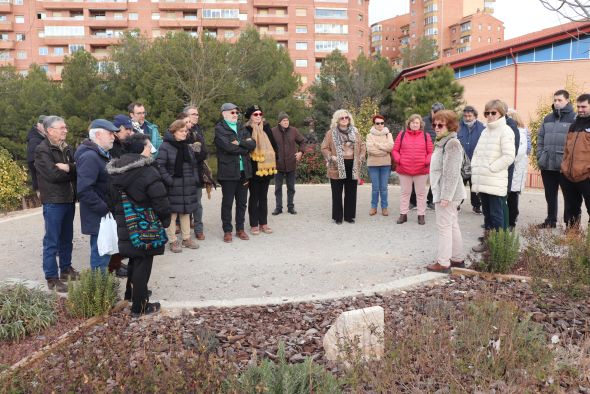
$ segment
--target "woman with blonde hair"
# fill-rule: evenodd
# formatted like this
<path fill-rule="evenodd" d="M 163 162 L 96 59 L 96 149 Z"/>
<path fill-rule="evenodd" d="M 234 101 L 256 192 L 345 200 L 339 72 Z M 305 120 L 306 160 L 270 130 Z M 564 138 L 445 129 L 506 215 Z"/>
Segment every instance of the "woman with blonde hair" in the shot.
<path fill-rule="evenodd" d="M 432 138 L 424 131 L 424 122 L 419 114 L 413 114 L 408 119 L 406 123 L 406 130 L 399 133 L 394 144 L 393 156 L 396 166 L 396 171 L 399 175 L 401 191 L 400 204 L 400 215 L 397 221 L 398 225 L 407 222 L 407 214 L 409 210 L 410 197 L 412 192 L 412 185 L 414 185 L 417 198 L 417 203 L 418 225 L 425 225 L 425 218 L 428 176 L 430 169 L 430 161 L 433 150 Z"/>
<path fill-rule="evenodd" d="M 327 175 L 330 179 L 332 194 L 332 218 L 336 224 L 342 224 L 343 219 L 349 223 L 354 223 L 356 214 L 357 184 L 360 176 L 361 166 L 365 159 L 366 150 L 364 142 L 354 124 L 353 116 L 346 110 L 340 109 L 333 114 L 330 127 L 327 132 L 321 145 L 321 151 L 326 161 Z M 342 194 L 344 190 L 344 206 L 342 200 Z"/>
<path fill-rule="evenodd" d="M 510 228 L 514 228 L 519 214 L 519 210 L 518 208 L 520 192 L 524 190 L 525 186 L 528 167 L 528 131 L 520 115 L 513 109 L 509 109 L 507 115 L 516 122 L 520 136 L 519 145 L 514 163 L 514 171 L 510 188 L 507 198 L 508 214 L 508 225 Z"/>
<path fill-rule="evenodd" d="M 371 217 L 377 213 L 377 205 L 381 197 L 381 207 L 383 216 L 388 216 L 388 182 L 391 169 L 391 153 L 394 143 L 393 138 L 389 130 L 385 125 L 385 118 L 381 115 L 377 114 L 372 117 L 373 125 L 366 139 L 366 147 L 368 155 L 367 164 L 369 174 L 371 178 L 372 193 L 370 215 Z"/>

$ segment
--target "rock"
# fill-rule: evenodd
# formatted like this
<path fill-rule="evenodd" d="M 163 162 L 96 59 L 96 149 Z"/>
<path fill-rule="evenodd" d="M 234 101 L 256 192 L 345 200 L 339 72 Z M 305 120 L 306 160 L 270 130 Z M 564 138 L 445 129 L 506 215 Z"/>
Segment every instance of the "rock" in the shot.
<path fill-rule="evenodd" d="M 536 322 L 540 322 L 544 320 L 545 320 L 546 315 L 544 313 L 540 312 L 534 312 L 531 317 L 532 320 Z"/>
<path fill-rule="evenodd" d="M 324 337 L 323 344 L 326 358 L 331 361 L 344 360 L 346 365 L 346 359 L 357 357 L 356 351 L 360 352 L 360 355 L 364 360 L 373 358 L 379 359 L 383 356 L 384 350 L 384 345 L 383 341 L 384 333 L 384 309 L 380 306 L 375 306 L 367 308 L 348 311 L 341 314 L 330 328 Z M 354 354 L 347 354 L 346 349 L 348 348 Z"/>

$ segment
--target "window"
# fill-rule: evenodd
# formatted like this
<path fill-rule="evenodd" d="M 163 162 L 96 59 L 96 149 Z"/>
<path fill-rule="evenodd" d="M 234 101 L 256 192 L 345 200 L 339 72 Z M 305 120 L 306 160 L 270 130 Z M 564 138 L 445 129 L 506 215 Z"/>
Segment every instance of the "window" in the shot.
<path fill-rule="evenodd" d="M 24 0 L 14 0 L 13 3 L 15 5 L 22 5 L 24 4 Z"/>
<path fill-rule="evenodd" d="M 431 16 L 424 19 L 424 25 L 428 25 L 437 23 L 437 16 L 435 15 L 436 16 Z"/>
<path fill-rule="evenodd" d="M 217 37 L 217 31 L 215 30 L 205 30 L 204 33 L 204 35 L 208 37 L 215 38 Z"/>
<path fill-rule="evenodd" d="M 0 60 L 8 60 L 12 59 L 10 57 L 10 52 L 6 51 L 4 52 L 0 52 Z"/>
<path fill-rule="evenodd" d="M 320 59 L 316 59 L 315 63 L 315 67 L 319 69 L 321 68 L 322 64 L 322 60 Z"/>
<path fill-rule="evenodd" d="M 40 13 L 37 13 L 37 18 L 38 20 L 42 20 L 46 19 L 46 14 L 42 12 L 38 12 Z M 54 12 L 53 16 L 57 17 L 61 17 L 61 14 L 57 12 Z"/>
<path fill-rule="evenodd" d="M 151 15 L 151 19 L 154 20 L 159 20 L 160 18 L 160 14 L 158 13 L 152 13 Z"/>
<path fill-rule="evenodd" d="M 61 75 L 64 67 L 63 65 L 56 65 L 56 72 L 55 70 L 56 75 Z"/>
<path fill-rule="evenodd" d="M 276 26 L 275 31 L 276 33 L 283 34 L 287 31 L 286 30 L 285 26 Z"/>
<path fill-rule="evenodd" d="M 519 63 L 528 62 L 533 62 L 534 60 L 534 49 L 532 49 L 530 50 L 524 51 L 520 53 L 519 52 L 517 56 L 517 60 Z"/>
<path fill-rule="evenodd" d="M 224 36 L 226 39 L 230 39 L 234 37 L 235 36 L 235 32 L 232 30 L 227 30 L 224 32 Z"/>
<path fill-rule="evenodd" d="M 23 16 L 15 16 L 15 23 L 18 24 L 24 24 L 25 22 L 25 17 Z"/>
<path fill-rule="evenodd" d="M 48 48 L 46 47 L 39 47 L 38 51 L 40 56 L 44 56 L 48 55 Z"/>
<path fill-rule="evenodd" d="M 117 20 L 123 20 L 124 18 L 123 13 L 114 13 L 114 19 Z"/>
<path fill-rule="evenodd" d="M 308 65 L 308 61 L 305 59 L 297 59 L 295 62 L 295 66 L 298 67 L 307 67 Z"/>
<path fill-rule="evenodd" d="M 45 26 L 44 35 L 45 37 L 58 36 L 56 37 L 71 36 L 85 36 L 84 30 L 84 26 Z"/>
<path fill-rule="evenodd" d="M 203 9 L 202 14 L 203 19 L 239 19 L 239 9 Z"/>
<path fill-rule="evenodd" d="M 586 37 L 582 39 L 573 39 L 572 44 L 572 59 L 588 59 L 590 52 L 590 37 Z"/>
<path fill-rule="evenodd" d="M 153 29 L 152 32 L 152 37 L 155 38 L 159 37 L 161 36 L 161 32 L 160 29 Z"/>
<path fill-rule="evenodd" d="M 306 42 L 296 42 L 296 50 L 307 50 L 308 48 L 308 43 Z"/>
<path fill-rule="evenodd" d="M 6 33 L 0 33 L 0 41 L 8 41 L 8 34 Z"/>
<path fill-rule="evenodd" d="M 197 20 L 197 13 L 195 12 L 193 13 L 185 13 L 183 14 L 184 20 Z"/>
<path fill-rule="evenodd" d="M 79 50 L 84 50 L 84 44 L 70 44 L 68 45 L 69 53 L 72 54 Z"/>
<path fill-rule="evenodd" d="M 348 41 L 315 41 L 315 52 L 331 52 L 336 49 L 340 50 L 342 52 L 348 52 Z"/>
<path fill-rule="evenodd" d="M 0 15 L 0 21 L 7 21 L 7 16 L 5 15 Z"/>
<path fill-rule="evenodd" d="M 131 20 L 138 20 L 138 13 L 129 13 L 128 15 L 128 19 Z"/>
<path fill-rule="evenodd" d="M 461 33 L 462 32 L 470 31 L 471 29 L 471 23 L 469 22 L 465 22 L 460 25 L 461 29 Z"/>
<path fill-rule="evenodd" d="M 359 22 L 363 22 L 364 18 L 363 14 L 358 14 L 358 20 Z"/>
<path fill-rule="evenodd" d="M 16 56 L 17 59 L 27 59 L 27 52 L 25 51 L 17 51 Z"/>
<path fill-rule="evenodd" d="M 315 33 L 322 34 L 348 34 L 348 25 L 334 24 L 315 24 Z"/>
<path fill-rule="evenodd" d="M 307 76 L 302 76 L 300 77 L 301 79 L 302 84 L 306 84 L 308 83 L 308 79 Z"/>
<path fill-rule="evenodd" d="M 45 34 L 46 33 L 42 30 L 38 30 L 38 34 L 37 32 L 39 38 L 44 38 Z"/>
<path fill-rule="evenodd" d="M 346 9 L 336 9 L 320 8 L 316 8 L 315 11 L 315 17 L 317 18 L 334 19 L 346 19 L 348 18 Z"/>
<path fill-rule="evenodd" d="M 491 69 L 491 65 L 490 61 L 486 61 L 486 62 L 479 63 L 475 65 L 475 73 L 479 73 L 492 70 Z"/>
<path fill-rule="evenodd" d="M 425 31 L 425 36 L 430 36 L 437 35 L 438 33 L 438 29 L 436 28 L 427 28 Z"/>
<path fill-rule="evenodd" d="M 550 45 L 539 48 L 535 48 L 535 61 L 551 61 L 552 55 L 552 47 L 553 46 Z"/>
<path fill-rule="evenodd" d="M 63 56 L 64 54 L 64 48 L 62 47 L 57 47 L 53 48 L 53 55 L 56 56 Z"/>
<path fill-rule="evenodd" d="M 276 9 L 275 15 L 280 16 L 285 16 L 286 14 L 285 9 L 281 9 L 283 8 L 279 9 Z"/>
<path fill-rule="evenodd" d="M 305 25 L 297 25 L 296 28 L 296 33 L 307 33 L 307 26 Z"/>
<path fill-rule="evenodd" d="M 556 60 L 569 60 L 571 55 L 571 40 L 566 40 L 568 41 L 564 41 L 557 43 L 553 44 L 553 59 Z"/>
<path fill-rule="evenodd" d="M 307 9 L 305 8 L 297 8 L 295 13 L 297 17 L 298 16 L 307 16 Z"/>

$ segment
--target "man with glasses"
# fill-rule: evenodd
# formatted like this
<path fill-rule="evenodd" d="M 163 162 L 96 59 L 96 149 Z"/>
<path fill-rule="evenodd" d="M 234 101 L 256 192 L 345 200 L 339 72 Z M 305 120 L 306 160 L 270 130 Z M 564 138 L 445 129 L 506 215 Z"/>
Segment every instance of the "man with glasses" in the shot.
<path fill-rule="evenodd" d="M 471 161 L 474 151 L 482 132 L 485 128 L 485 125 L 477 119 L 478 115 L 478 111 L 472 106 L 468 105 L 463 110 L 463 117 L 460 123 L 460 128 L 457 136 L 466 154 Z M 471 191 L 470 200 L 471 198 L 472 211 L 476 214 L 482 214 L 481 206 L 481 202 L 477 193 Z M 465 187 L 469 183 L 471 189 L 473 186 L 471 178 L 464 179 Z"/>
<path fill-rule="evenodd" d="M 234 200 L 236 204 L 236 215 L 235 220 L 237 237 L 243 240 L 250 239 L 244 230 L 246 206 L 249 180 L 252 176 L 252 168 L 249 153 L 256 148 L 256 144 L 244 126 L 238 122 L 239 108 L 233 103 L 224 103 L 221 107 L 222 120 L 216 124 L 214 142 L 217 148 L 218 168 L 217 177 L 222 189 L 222 199 L 221 212 L 222 226 L 224 233 L 224 242 L 228 243 L 232 242 L 232 208 Z"/>
<path fill-rule="evenodd" d="M 129 104 L 128 109 L 129 115 L 132 120 L 133 127 L 134 131 L 145 134 L 149 136 L 153 147 L 158 150 L 163 141 L 158 129 L 157 125 L 153 124 L 146 120 L 147 113 L 143 104 L 136 102 Z"/>
<path fill-rule="evenodd" d="M 43 205 L 43 214 L 45 225 L 45 235 L 43 241 L 43 269 L 48 288 L 60 292 L 67 292 L 67 286 L 64 281 L 78 279 L 78 273 L 72 266 L 73 232 L 73 224 L 75 212 L 76 190 L 76 168 L 71 147 L 66 142 L 67 128 L 63 118 L 56 116 L 48 116 L 43 119 L 46 138 L 40 142 L 35 151 L 34 161 L 38 176 L 38 183 L 41 201 Z M 60 274 L 58 277 L 58 268 L 57 257 L 59 257 L 59 268 Z"/>

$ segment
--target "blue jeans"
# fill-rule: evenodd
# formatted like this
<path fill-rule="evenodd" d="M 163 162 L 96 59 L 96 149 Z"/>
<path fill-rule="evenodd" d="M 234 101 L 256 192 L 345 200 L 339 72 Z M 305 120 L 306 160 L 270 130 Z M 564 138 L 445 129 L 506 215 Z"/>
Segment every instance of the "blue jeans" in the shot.
<path fill-rule="evenodd" d="M 108 267 L 111 256 L 109 255 L 100 256 L 98 250 L 97 242 L 98 234 L 94 234 L 90 236 L 90 249 L 91 247 L 90 256 L 90 263 L 91 269 L 95 270 L 96 269 L 100 269 L 104 272 Z"/>
<path fill-rule="evenodd" d="M 379 196 L 381 199 L 381 208 L 388 208 L 388 183 L 389 177 L 391 170 L 391 166 L 369 166 L 368 169 L 372 184 L 372 190 L 371 207 L 376 209 L 379 201 Z"/>
<path fill-rule="evenodd" d="M 507 210 L 506 208 L 506 196 L 500 196 L 492 195 L 485 193 L 479 193 L 481 201 L 484 218 L 484 226 L 486 230 L 493 230 L 506 229 L 508 225 L 507 218 L 505 214 Z"/>
<path fill-rule="evenodd" d="M 59 278 L 58 269 L 57 256 L 59 256 L 59 267 L 62 272 L 71 266 L 73 243 L 73 223 L 75 212 L 75 203 L 59 203 L 57 204 L 43 204 L 43 213 L 45 228 L 45 235 L 43 239 L 43 269 L 46 279 L 55 278 Z"/>

